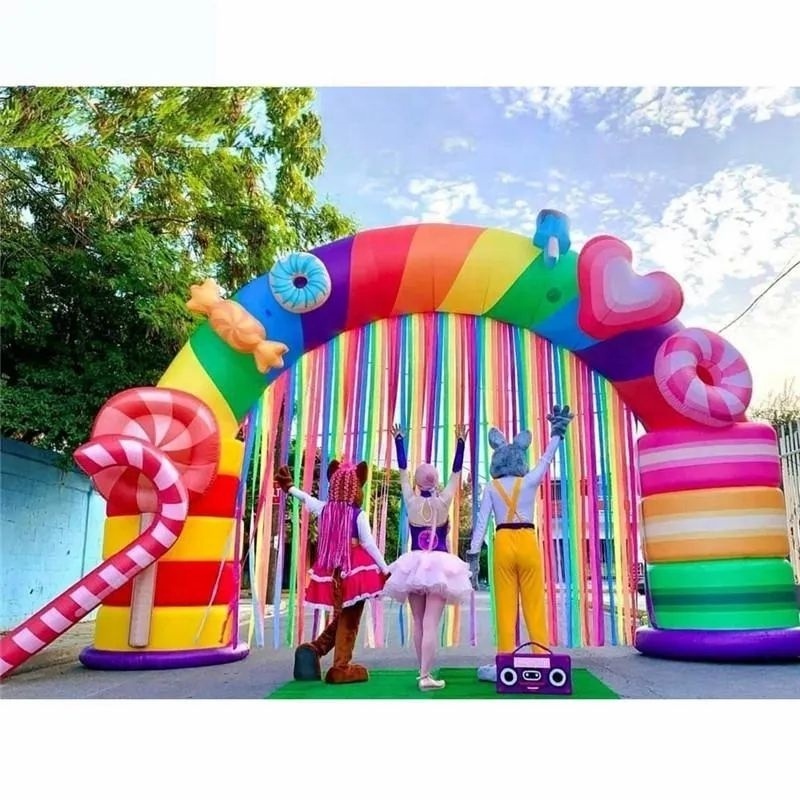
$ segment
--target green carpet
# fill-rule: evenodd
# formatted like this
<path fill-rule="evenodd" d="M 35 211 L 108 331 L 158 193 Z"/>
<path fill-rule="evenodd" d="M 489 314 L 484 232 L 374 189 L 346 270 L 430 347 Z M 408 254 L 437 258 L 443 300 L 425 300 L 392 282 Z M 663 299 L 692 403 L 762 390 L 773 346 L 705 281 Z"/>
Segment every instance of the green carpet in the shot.
<path fill-rule="evenodd" d="M 446 688 L 442 690 L 422 692 L 417 689 L 415 670 L 371 670 L 369 682 L 336 686 L 314 681 L 305 682 L 291 681 L 277 688 L 267 699 L 295 700 L 302 699 L 318 700 L 329 699 L 337 700 L 436 699 L 460 700 L 467 699 L 515 699 L 519 700 L 572 699 L 617 699 L 618 695 L 587 670 L 581 669 L 572 670 L 573 694 L 569 696 L 533 695 L 502 695 L 497 693 L 494 684 L 477 680 L 475 668 L 444 668 L 438 671 L 437 677 L 446 681 Z"/>

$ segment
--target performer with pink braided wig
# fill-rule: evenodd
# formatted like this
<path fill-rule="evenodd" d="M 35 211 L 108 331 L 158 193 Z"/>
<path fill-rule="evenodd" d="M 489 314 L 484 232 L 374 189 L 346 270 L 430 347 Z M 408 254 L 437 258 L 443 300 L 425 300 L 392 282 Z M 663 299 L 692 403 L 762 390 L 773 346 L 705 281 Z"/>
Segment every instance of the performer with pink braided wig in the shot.
<path fill-rule="evenodd" d="M 368 671 L 363 665 L 351 663 L 365 600 L 380 596 L 387 574 L 387 566 L 372 535 L 368 517 L 361 507 L 368 470 L 365 461 L 356 465 L 342 464 L 334 460 L 328 466 L 329 489 L 327 503 L 292 486 L 291 474 L 287 466 L 281 467 L 276 476 L 277 483 L 286 492 L 302 501 L 319 522 L 317 557 L 310 571 L 305 596 L 307 607 L 323 609 L 333 612 L 328 627 L 314 640 L 300 645 L 295 652 L 294 677 L 298 680 L 319 680 L 321 676 L 320 658 L 334 649 L 333 665 L 326 673 L 325 682 L 337 684 L 368 681 Z"/>
<path fill-rule="evenodd" d="M 414 481 L 419 493 L 415 492 L 410 482 L 402 432 L 397 425 L 393 430 L 400 470 L 403 498 L 407 509 L 411 538 L 411 551 L 398 558 L 389 568 L 391 573 L 384 588 L 384 594 L 400 602 L 409 601 L 414 623 L 413 637 L 419 669 L 418 684 L 421 691 L 444 688 L 446 682 L 434 679 L 431 673 L 436 654 L 441 619 L 446 603 L 457 604 L 469 599 L 472 589 L 468 565 L 448 550 L 449 510 L 459 484 L 463 462 L 466 428 L 461 425 L 456 427 L 457 445 L 452 474 L 446 487 L 439 493 L 439 474 L 432 464 L 422 464 L 415 470 Z"/>

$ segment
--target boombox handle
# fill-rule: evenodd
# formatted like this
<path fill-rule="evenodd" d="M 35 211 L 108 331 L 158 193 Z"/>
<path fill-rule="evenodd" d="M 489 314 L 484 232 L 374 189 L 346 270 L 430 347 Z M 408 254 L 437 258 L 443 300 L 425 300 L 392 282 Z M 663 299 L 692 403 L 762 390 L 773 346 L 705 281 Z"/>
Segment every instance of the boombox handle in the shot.
<path fill-rule="evenodd" d="M 530 641 L 525 643 L 518 646 L 510 655 L 516 655 L 521 649 L 530 645 L 536 646 L 546 650 L 549 654 L 553 655 L 553 651 L 548 647 L 533 641 Z"/>

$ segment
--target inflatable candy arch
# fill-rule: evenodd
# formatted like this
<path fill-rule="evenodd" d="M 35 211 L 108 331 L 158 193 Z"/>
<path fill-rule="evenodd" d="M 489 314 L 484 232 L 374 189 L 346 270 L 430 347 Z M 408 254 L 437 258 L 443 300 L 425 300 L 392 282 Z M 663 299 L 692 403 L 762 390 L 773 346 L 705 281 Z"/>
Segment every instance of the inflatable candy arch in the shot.
<path fill-rule="evenodd" d="M 243 443 L 235 439 L 240 423 L 268 386 L 304 354 L 344 332 L 386 317 L 434 312 L 484 316 L 524 328 L 569 350 L 610 381 L 647 431 L 639 442 L 639 466 L 644 480 L 643 525 L 645 550 L 649 553 L 647 586 L 650 627 L 637 631 L 636 646 L 644 654 L 683 659 L 768 659 L 800 656 L 800 624 L 789 563 L 785 512 L 778 484 L 776 440 L 770 428 L 746 422 L 751 379 L 743 359 L 729 343 L 709 332 L 687 329 L 676 319 L 684 301 L 680 286 L 665 272 L 638 275 L 632 268 L 632 253 L 625 243 L 611 236 L 594 237 L 578 252 L 561 249 L 570 243 L 558 211 L 541 214 L 542 229 L 533 239 L 503 230 L 448 224 L 419 224 L 369 230 L 287 259 L 222 302 L 213 286 L 193 287 L 192 309 L 208 316 L 166 371 L 158 386 L 191 393 L 213 411 L 222 441 L 216 480 L 190 510 L 178 547 L 190 548 L 194 558 L 220 559 L 230 528 L 234 497 L 243 458 Z M 207 664 L 241 658 L 243 649 L 230 629 L 220 643 L 226 606 L 211 606 L 213 635 L 196 638 L 204 608 L 172 608 L 168 620 L 153 619 L 150 645 L 136 649 L 127 644 L 130 608 L 103 606 L 98 616 L 91 666 L 113 668 Z M 140 535 L 137 520 L 109 517 L 104 548 L 111 553 Z"/>

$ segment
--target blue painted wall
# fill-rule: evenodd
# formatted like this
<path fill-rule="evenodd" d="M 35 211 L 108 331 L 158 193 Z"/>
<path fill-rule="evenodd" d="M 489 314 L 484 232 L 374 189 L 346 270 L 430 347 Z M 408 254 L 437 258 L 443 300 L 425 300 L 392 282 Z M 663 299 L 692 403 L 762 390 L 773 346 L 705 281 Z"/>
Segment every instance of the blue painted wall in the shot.
<path fill-rule="evenodd" d="M 78 471 L 63 472 L 55 465 L 56 455 L 15 441 L 2 439 L 0 453 L 0 603 L 0 630 L 11 629 L 51 600 L 100 563 L 106 503 L 92 488 L 88 479 Z"/>

